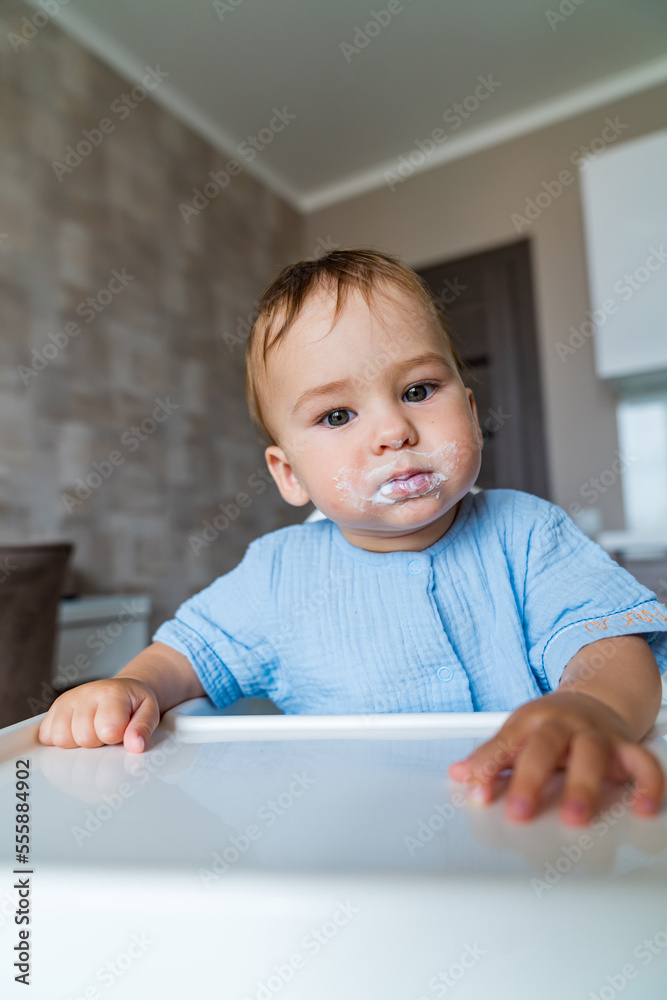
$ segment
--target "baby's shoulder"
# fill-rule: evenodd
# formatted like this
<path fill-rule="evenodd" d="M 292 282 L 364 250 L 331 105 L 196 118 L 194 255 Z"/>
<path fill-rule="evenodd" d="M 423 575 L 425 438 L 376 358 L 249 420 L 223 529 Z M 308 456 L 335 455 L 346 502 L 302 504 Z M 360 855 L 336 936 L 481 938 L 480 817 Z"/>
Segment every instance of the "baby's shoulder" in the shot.
<path fill-rule="evenodd" d="M 330 527 L 331 523 L 328 519 L 324 518 L 315 521 L 290 525 L 272 531 L 260 536 L 250 543 L 248 550 L 253 549 L 255 554 L 265 560 L 271 558 L 303 558 L 308 552 L 312 554 L 328 542 L 330 535 Z"/>

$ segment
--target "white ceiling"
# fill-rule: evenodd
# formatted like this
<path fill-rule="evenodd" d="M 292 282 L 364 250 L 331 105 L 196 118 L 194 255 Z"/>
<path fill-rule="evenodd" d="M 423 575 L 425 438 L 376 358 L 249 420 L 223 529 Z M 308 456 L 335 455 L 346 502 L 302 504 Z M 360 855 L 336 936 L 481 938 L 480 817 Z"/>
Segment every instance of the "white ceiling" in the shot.
<path fill-rule="evenodd" d="M 239 157 L 249 171 L 304 212 L 386 185 L 385 170 L 395 171 L 400 155 L 407 156 L 438 127 L 447 135 L 419 169 L 426 169 L 667 80 L 667 0 L 354 0 L 215 0 L 101 0 L 70 0 L 56 15 L 56 22 L 123 75 L 136 82 L 150 64 L 170 74 L 152 95 L 229 157 Z M 239 155 L 238 145 L 270 124 L 274 106 L 296 116 L 251 162 Z M 475 92 L 480 77 L 490 77 L 499 85 L 457 130 L 442 115 Z M 390 4 L 396 12 L 364 48 L 344 54 L 340 43 L 355 44 L 355 30 L 372 20 L 372 11 L 386 12 Z"/>

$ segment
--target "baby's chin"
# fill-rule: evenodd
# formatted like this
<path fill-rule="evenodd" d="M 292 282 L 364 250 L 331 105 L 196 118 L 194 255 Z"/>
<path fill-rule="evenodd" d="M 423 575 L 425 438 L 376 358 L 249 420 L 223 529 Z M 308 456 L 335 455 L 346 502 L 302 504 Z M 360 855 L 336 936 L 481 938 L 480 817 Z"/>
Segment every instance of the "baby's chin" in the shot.
<path fill-rule="evenodd" d="M 367 532 L 371 534 L 393 536 L 427 527 L 439 519 L 445 517 L 458 501 L 458 497 L 450 500 L 431 496 L 399 499 L 390 503 L 368 502 L 361 508 L 351 506 L 346 509 L 339 508 L 326 516 L 340 526 L 353 531 Z"/>

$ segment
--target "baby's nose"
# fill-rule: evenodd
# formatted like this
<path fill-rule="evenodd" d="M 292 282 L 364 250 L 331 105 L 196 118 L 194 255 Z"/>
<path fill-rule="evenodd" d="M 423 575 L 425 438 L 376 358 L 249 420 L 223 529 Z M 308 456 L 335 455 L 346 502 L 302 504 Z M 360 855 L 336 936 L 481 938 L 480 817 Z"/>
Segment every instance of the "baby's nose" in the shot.
<path fill-rule="evenodd" d="M 411 418 L 411 414 L 405 413 L 405 408 L 393 407 L 388 407 L 375 421 L 373 432 L 374 445 L 378 452 L 389 450 L 397 451 L 407 446 L 413 446 L 417 443 L 419 436 L 415 423 Z"/>

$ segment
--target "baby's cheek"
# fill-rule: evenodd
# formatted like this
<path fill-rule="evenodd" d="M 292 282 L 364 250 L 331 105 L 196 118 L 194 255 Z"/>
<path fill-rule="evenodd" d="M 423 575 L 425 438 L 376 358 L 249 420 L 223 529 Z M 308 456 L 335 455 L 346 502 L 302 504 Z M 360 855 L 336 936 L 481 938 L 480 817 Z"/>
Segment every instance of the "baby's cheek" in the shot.
<path fill-rule="evenodd" d="M 304 461 L 308 462 L 308 451 L 307 442 L 305 438 L 297 436 L 291 441 L 289 456 L 292 461 L 300 462 Z"/>
<path fill-rule="evenodd" d="M 479 441 L 472 425 L 462 430 L 457 443 L 457 460 L 453 468 L 468 468 L 479 460 L 480 448 Z"/>
<path fill-rule="evenodd" d="M 356 507 L 368 499 L 368 489 L 364 484 L 358 470 L 351 467 L 341 467 L 332 478 L 332 502 L 342 508 L 351 504 Z"/>

